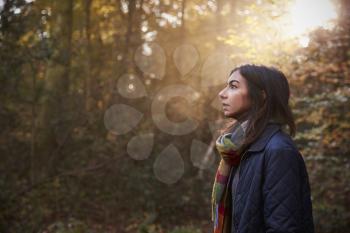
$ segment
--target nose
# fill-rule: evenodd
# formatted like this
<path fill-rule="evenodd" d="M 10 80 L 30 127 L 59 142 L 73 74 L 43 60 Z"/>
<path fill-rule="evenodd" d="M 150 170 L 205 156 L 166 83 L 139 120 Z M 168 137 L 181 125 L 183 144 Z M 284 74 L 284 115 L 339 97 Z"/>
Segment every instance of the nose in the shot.
<path fill-rule="evenodd" d="M 222 99 L 226 98 L 226 93 L 225 89 L 227 88 L 224 88 L 224 89 L 220 91 L 218 95 L 219 95 L 220 99 Z"/>

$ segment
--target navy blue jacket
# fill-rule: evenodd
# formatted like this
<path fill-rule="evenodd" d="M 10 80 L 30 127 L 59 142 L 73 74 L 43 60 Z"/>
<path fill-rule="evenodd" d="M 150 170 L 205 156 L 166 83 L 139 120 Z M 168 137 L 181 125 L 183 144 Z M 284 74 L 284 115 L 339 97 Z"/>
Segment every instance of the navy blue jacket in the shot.
<path fill-rule="evenodd" d="M 229 179 L 231 191 L 232 210 L 231 229 L 231 233 L 258 233 L 262 232 L 275 233 L 313 233 L 314 229 L 311 198 L 308 174 L 305 165 L 303 158 L 296 147 L 290 136 L 282 130 L 281 125 L 276 123 L 269 123 L 262 134 L 248 149 L 244 155 L 239 166 L 231 170 Z"/>

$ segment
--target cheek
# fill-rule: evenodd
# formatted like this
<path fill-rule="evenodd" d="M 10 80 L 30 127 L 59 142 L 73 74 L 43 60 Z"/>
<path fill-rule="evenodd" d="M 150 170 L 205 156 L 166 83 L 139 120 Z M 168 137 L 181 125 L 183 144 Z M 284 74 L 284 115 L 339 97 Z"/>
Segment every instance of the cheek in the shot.
<path fill-rule="evenodd" d="M 247 94 L 246 94 L 243 92 L 238 92 L 234 94 L 233 97 L 233 101 L 237 103 L 237 104 L 239 103 L 241 105 L 245 105 L 249 103 Z"/>
<path fill-rule="evenodd" d="M 250 101 L 248 97 L 245 93 L 241 93 L 238 95 L 236 95 L 233 101 L 233 107 L 238 110 L 245 110 L 249 108 L 250 108 Z"/>
<path fill-rule="evenodd" d="M 242 97 L 243 104 L 246 108 L 250 108 L 251 104 L 251 102 L 248 95 L 247 94 Z"/>

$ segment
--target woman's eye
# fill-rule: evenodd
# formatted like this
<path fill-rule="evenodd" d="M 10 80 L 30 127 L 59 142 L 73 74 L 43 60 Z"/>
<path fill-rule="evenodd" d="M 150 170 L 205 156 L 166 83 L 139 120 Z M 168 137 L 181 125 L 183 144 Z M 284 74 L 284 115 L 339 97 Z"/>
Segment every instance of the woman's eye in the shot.
<path fill-rule="evenodd" d="M 230 89 L 234 89 L 238 87 L 234 85 L 230 85 L 230 87 L 229 85 Z"/>

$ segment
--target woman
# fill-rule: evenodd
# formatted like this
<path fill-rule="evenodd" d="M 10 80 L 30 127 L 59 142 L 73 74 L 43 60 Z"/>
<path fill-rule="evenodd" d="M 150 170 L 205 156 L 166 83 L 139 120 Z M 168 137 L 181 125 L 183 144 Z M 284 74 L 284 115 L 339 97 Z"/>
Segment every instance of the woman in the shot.
<path fill-rule="evenodd" d="M 307 170 L 303 159 L 291 137 L 295 135 L 295 125 L 292 112 L 289 106 L 289 85 L 284 73 L 274 68 L 248 64 L 232 69 L 226 86 L 219 94 L 223 107 L 225 117 L 232 118 L 235 122 L 223 132 L 216 141 L 216 147 L 222 157 L 214 181 L 212 197 L 212 219 L 214 223 L 214 233 L 228 233 L 291 232 L 314 232 L 311 197 Z M 285 126 L 289 127 L 289 135 L 285 131 Z"/>

